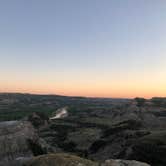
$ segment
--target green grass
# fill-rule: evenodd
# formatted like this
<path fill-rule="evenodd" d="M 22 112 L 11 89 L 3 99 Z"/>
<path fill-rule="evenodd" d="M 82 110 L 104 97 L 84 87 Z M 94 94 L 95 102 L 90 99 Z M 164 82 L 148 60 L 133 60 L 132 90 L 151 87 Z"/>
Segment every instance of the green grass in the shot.
<path fill-rule="evenodd" d="M 6 121 L 15 120 L 19 120 L 33 113 L 34 112 L 42 112 L 48 115 L 49 117 L 52 113 L 53 112 L 56 110 L 46 109 L 30 109 L 32 110 L 17 111 L 12 111 L 8 112 L 10 111 L 2 112 L 0 114 L 0 121 Z"/>

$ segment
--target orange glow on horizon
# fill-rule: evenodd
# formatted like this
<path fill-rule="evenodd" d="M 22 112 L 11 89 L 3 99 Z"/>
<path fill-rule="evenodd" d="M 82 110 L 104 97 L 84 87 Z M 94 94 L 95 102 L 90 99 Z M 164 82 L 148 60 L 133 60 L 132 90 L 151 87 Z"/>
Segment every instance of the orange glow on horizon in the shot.
<path fill-rule="evenodd" d="M 162 75 L 155 78 L 152 74 L 149 78 L 143 78 L 138 76 L 125 78 L 119 76 L 118 78 L 114 77 L 112 80 L 106 77 L 100 77 L 94 76 L 94 80 L 87 75 L 86 77 L 77 78 L 77 80 L 67 78 L 59 79 L 61 80 L 56 80 L 48 78 L 46 79 L 34 77 L 33 79 L 22 79 L 18 77 L 8 78 L 5 80 L 0 82 L 0 92 L 13 92 L 22 93 L 45 94 L 53 94 L 71 96 L 75 96 L 96 97 L 119 98 L 131 98 L 140 97 L 149 98 L 157 96 L 162 97 L 166 96 L 166 79 L 163 79 Z"/>
<path fill-rule="evenodd" d="M 0 92 L 18 93 L 22 93 L 39 94 L 51 94 L 69 96 L 77 96 L 92 97 L 96 97 L 113 98 L 128 98 L 143 97 L 148 99 L 156 96 L 161 97 L 166 97 L 166 93 L 158 93 L 155 91 L 151 91 L 145 90 L 147 91 L 141 91 L 138 89 L 134 90 L 130 89 L 131 90 L 127 89 L 125 90 L 119 89 L 109 90 L 101 89 L 97 91 L 91 91 L 82 89 L 78 90 L 72 90 L 54 89 L 47 89 L 27 88 L 15 88 L 17 89 L 4 88 L 2 89 L 1 87 Z"/>

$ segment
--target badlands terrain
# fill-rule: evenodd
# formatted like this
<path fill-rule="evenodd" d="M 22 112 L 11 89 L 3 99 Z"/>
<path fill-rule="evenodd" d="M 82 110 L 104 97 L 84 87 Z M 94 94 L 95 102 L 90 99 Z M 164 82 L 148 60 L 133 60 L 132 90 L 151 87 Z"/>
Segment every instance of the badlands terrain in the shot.
<path fill-rule="evenodd" d="M 0 98 L 0 166 L 39 166 L 37 165 L 46 166 L 101 166 L 166 166 L 166 98 L 154 98 L 147 100 L 142 98 L 130 99 L 84 98 L 86 97 L 70 97 L 54 95 L 12 94 L 8 93 L 1 93 Z"/>

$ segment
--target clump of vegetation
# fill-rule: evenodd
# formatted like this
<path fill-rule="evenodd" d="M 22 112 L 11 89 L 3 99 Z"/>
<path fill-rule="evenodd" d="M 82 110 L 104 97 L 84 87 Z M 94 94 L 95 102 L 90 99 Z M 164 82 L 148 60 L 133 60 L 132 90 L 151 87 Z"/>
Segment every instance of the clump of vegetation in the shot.
<path fill-rule="evenodd" d="M 166 107 L 166 98 L 157 97 L 153 97 L 151 100 L 151 101 L 155 106 L 160 107 Z"/>
<path fill-rule="evenodd" d="M 34 112 L 34 113 L 28 116 L 28 120 L 36 127 L 39 127 L 43 125 L 48 124 L 49 119 L 47 115 L 45 113 L 39 112 Z"/>
<path fill-rule="evenodd" d="M 144 106 L 146 101 L 146 99 L 138 97 L 136 97 L 135 100 L 137 102 L 137 106 L 140 107 Z"/>

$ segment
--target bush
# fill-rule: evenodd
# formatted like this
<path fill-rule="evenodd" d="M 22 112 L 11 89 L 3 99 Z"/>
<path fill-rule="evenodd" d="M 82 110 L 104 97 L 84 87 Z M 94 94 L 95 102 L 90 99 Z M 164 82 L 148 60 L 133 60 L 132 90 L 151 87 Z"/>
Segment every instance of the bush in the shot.
<path fill-rule="evenodd" d="M 151 101 L 155 106 L 162 107 L 166 107 L 166 98 L 155 97 L 151 99 Z"/>
<path fill-rule="evenodd" d="M 146 99 L 137 97 L 135 99 L 136 103 L 137 101 L 137 106 L 140 107 L 145 105 Z"/>

